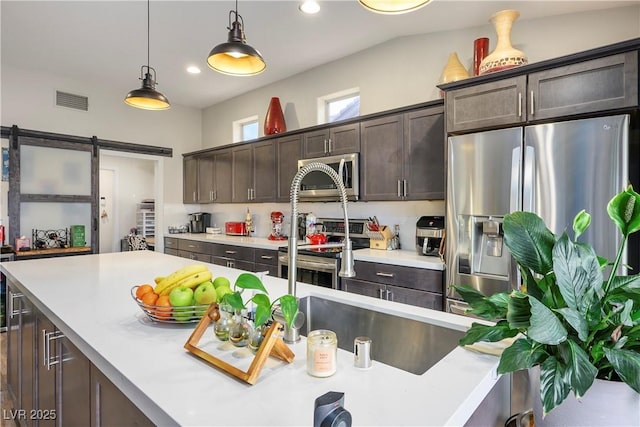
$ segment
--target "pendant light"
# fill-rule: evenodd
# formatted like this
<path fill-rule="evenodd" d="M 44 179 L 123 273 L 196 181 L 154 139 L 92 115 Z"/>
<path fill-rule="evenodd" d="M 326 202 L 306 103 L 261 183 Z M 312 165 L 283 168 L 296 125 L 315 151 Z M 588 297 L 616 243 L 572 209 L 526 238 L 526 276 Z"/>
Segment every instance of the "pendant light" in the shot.
<path fill-rule="evenodd" d="M 165 110 L 170 108 L 169 100 L 161 93 L 155 90 L 156 80 L 156 74 L 155 69 L 149 66 L 149 62 L 150 39 L 149 6 L 150 0 L 147 0 L 147 58 L 147 65 L 142 65 L 140 79 L 142 82 L 142 87 L 129 92 L 123 101 L 129 105 L 137 108 L 149 110 Z"/>
<path fill-rule="evenodd" d="M 414 11 L 426 5 L 432 1 L 430 0 L 359 0 L 360 4 L 367 9 L 374 12 L 384 14 L 400 14 Z"/>
<path fill-rule="evenodd" d="M 246 43 L 245 35 L 243 28 L 244 24 L 242 16 L 238 14 L 238 1 L 236 0 L 236 9 L 229 12 L 228 41 L 220 44 L 214 47 L 209 54 L 207 61 L 208 65 L 214 70 L 224 74 L 238 76 L 247 76 L 261 73 L 267 67 L 260 53 L 255 49 Z M 235 17 L 232 23 L 232 13 Z"/>

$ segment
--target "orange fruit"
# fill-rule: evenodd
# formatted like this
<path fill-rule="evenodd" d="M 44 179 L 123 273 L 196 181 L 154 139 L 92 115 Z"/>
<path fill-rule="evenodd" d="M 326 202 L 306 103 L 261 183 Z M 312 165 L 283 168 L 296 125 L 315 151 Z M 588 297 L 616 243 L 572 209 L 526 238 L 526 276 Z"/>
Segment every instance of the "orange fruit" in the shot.
<path fill-rule="evenodd" d="M 170 318 L 172 310 L 168 295 L 163 295 L 158 297 L 155 303 L 157 307 L 154 314 L 159 318 L 164 319 Z"/>
<path fill-rule="evenodd" d="M 142 300 L 142 298 L 146 293 L 151 292 L 153 291 L 153 287 L 149 284 L 141 284 L 136 290 L 136 297 L 140 300 Z"/>
<path fill-rule="evenodd" d="M 141 299 L 142 303 L 146 304 L 147 305 L 155 305 L 159 297 L 155 292 L 151 291 L 152 292 L 147 292 L 143 294 Z"/>

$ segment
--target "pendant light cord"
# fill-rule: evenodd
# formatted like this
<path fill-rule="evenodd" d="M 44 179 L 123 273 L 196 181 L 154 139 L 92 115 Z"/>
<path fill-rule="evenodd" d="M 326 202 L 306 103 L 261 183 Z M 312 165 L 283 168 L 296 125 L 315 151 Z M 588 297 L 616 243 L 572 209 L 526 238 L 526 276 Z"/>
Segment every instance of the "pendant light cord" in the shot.
<path fill-rule="evenodd" d="M 150 0 L 147 0 L 147 30 L 148 44 L 147 55 L 148 57 L 147 66 L 149 69 L 150 59 Z"/>

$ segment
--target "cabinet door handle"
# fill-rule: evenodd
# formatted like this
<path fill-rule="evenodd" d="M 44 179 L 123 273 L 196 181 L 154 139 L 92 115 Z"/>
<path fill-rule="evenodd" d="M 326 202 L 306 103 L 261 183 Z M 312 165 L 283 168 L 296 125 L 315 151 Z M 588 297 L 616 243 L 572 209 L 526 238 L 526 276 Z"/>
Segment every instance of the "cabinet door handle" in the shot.
<path fill-rule="evenodd" d="M 217 200 L 217 190 L 213 190 L 213 199 L 214 201 Z"/>
<path fill-rule="evenodd" d="M 188 247 L 191 248 L 196 248 L 196 245 L 190 244 L 188 244 Z"/>
<path fill-rule="evenodd" d="M 534 92 L 535 91 L 531 90 L 530 95 L 530 115 L 533 116 L 535 115 L 534 104 Z"/>
<path fill-rule="evenodd" d="M 51 356 L 51 341 L 59 339 L 64 338 L 64 334 L 60 331 L 47 332 L 44 328 L 42 331 L 43 335 L 43 365 L 48 369 L 46 370 L 51 370 L 52 366 L 59 364 L 64 361 L 71 360 L 69 359 L 61 359 L 57 356 Z"/>
<path fill-rule="evenodd" d="M 9 312 L 11 320 L 14 316 L 15 316 L 19 315 L 23 313 L 26 313 L 26 309 L 25 311 L 20 310 L 16 310 L 14 304 L 14 300 L 23 297 L 23 293 L 15 293 L 11 292 L 10 294 L 9 303 Z"/>
<path fill-rule="evenodd" d="M 225 250 L 225 253 L 230 255 L 237 254 L 237 251 L 231 250 Z"/>
<path fill-rule="evenodd" d="M 328 140 L 328 152 L 331 153 L 332 151 L 332 141 L 330 137 Z"/>
<path fill-rule="evenodd" d="M 233 268 L 234 268 L 235 264 L 234 265 L 234 261 L 228 260 L 226 263 L 226 267 Z"/>
<path fill-rule="evenodd" d="M 270 260 L 274 259 L 274 257 L 273 256 L 265 255 L 261 255 L 261 259 Z"/>
<path fill-rule="evenodd" d="M 385 291 L 384 289 L 380 288 L 378 292 L 379 294 L 379 298 L 381 299 L 385 299 L 384 293 Z"/>
<path fill-rule="evenodd" d="M 196 191 L 193 191 L 193 200 L 195 203 L 196 199 Z"/>
<path fill-rule="evenodd" d="M 324 139 L 324 154 L 327 154 L 328 152 L 328 140 L 326 139 Z"/>
<path fill-rule="evenodd" d="M 387 290 L 386 291 L 386 299 L 389 301 L 393 301 L 393 293 L 391 291 Z"/>
<path fill-rule="evenodd" d="M 247 199 L 250 200 L 251 198 L 250 192 L 250 188 L 247 188 Z"/>
<path fill-rule="evenodd" d="M 394 276 L 394 274 L 393 273 L 377 272 L 376 271 L 376 276 L 382 277 L 393 278 Z"/>
<path fill-rule="evenodd" d="M 251 200 L 255 200 L 255 189 L 253 188 L 251 188 Z"/>
<path fill-rule="evenodd" d="M 402 180 L 403 182 L 403 196 L 406 197 L 407 197 L 407 180 L 406 179 Z"/>
<path fill-rule="evenodd" d="M 401 180 L 397 180 L 397 194 L 399 198 L 402 197 L 401 192 L 402 191 L 401 188 Z"/>
<path fill-rule="evenodd" d="M 518 117 L 522 117 L 522 93 L 519 92 L 518 95 Z"/>

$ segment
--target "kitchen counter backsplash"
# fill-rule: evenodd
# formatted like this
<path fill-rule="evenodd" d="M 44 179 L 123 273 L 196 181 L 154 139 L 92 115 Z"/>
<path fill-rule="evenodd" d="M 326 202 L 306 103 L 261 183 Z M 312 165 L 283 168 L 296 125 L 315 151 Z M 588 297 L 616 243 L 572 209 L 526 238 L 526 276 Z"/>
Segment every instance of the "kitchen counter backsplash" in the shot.
<path fill-rule="evenodd" d="M 418 255 L 412 246 L 412 248 L 392 251 L 371 249 L 358 249 L 353 252 L 355 260 L 373 262 L 381 264 L 388 264 L 436 270 L 444 270 L 444 263 L 440 258 L 436 257 Z M 190 233 L 182 233 L 180 234 L 165 234 L 165 237 L 184 239 L 231 245 L 252 247 L 255 248 L 276 250 L 282 246 L 287 246 L 288 241 L 272 241 L 265 237 L 257 237 L 229 236 L 222 234 Z"/>
<path fill-rule="evenodd" d="M 393 228 L 397 223 L 400 227 L 400 237 L 401 249 L 414 251 L 415 245 L 415 228 L 417 220 L 423 215 L 444 215 L 445 209 L 445 203 L 441 200 L 428 201 L 369 202 L 348 202 L 348 214 L 351 219 L 365 219 L 376 216 L 382 225 L 387 225 Z M 252 204 L 223 204 L 201 205 L 188 205 L 188 212 L 207 212 L 212 214 L 210 226 L 224 228 L 224 223 L 230 221 L 245 221 L 247 207 L 251 211 L 254 227 L 253 237 L 266 238 L 271 232 L 270 212 L 279 211 L 284 214 L 284 223 L 282 228 L 286 235 L 290 235 L 290 223 L 291 211 L 289 203 L 254 203 Z M 312 212 L 319 218 L 343 218 L 341 204 L 332 202 L 318 203 L 300 202 L 297 210 L 302 213 Z M 172 237 L 181 237 L 177 234 Z M 183 222 L 187 222 L 186 216 Z"/>

